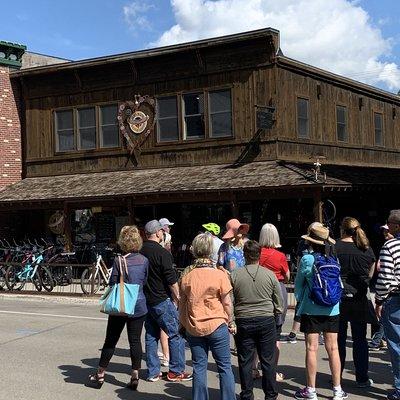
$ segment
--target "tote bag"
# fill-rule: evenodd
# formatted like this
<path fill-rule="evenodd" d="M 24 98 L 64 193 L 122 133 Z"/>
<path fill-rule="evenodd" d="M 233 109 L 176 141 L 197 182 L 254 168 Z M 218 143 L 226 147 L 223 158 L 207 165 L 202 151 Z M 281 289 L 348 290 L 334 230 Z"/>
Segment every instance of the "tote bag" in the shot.
<path fill-rule="evenodd" d="M 101 307 L 100 311 L 105 314 L 123 316 L 133 316 L 138 296 L 140 285 L 136 284 L 131 284 L 124 282 L 124 275 L 129 276 L 125 257 L 118 256 L 118 264 L 120 279 L 118 283 L 110 287 L 108 291 L 103 295 L 100 301 Z"/>

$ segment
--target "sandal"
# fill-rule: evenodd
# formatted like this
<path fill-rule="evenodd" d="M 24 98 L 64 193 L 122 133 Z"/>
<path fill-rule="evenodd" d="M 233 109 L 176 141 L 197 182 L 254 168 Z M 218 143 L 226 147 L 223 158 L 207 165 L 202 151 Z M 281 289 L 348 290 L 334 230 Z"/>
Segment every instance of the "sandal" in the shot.
<path fill-rule="evenodd" d="M 130 390 L 136 391 L 138 386 L 139 380 L 138 378 L 131 378 L 130 382 L 127 384 L 127 388 L 132 389 Z"/>
<path fill-rule="evenodd" d="M 96 372 L 95 374 L 89 375 L 89 381 L 95 386 L 99 389 L 101 388 L 104 383 L 105 379 L 104 375 L 102 376 L 101 376 Z"/>
<path fill-rule="evenodd" d="M 257 368 L 253 368 L 252 371 L 252 376 L 254 380 L 259 379 L 261 378 L 261 374 L 259 370 Z"/>
<path fill-rule="evenodd" d="M 277 372 L 276 375 L 276 381 L 278 382 L 282 382 L 285 378 L 284 374 L 279 372 Z"/>

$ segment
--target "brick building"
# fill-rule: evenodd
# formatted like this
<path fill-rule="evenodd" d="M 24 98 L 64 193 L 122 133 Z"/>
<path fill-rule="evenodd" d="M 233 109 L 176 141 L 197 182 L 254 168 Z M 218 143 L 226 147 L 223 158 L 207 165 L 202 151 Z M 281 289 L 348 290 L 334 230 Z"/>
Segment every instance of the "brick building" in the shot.
<path fill-rule="evenodd" d="M 19 86 L 12 82 L 10 78 L 10 72 L 23 68 L 34 67 L 69 61 L 62 59 L 29 52 L 26 52 L 26 46 L 8 42 L 0 41 L 0 190 L 6 186 L 20 180 L 22 172 L 22 161 L 21 126 L 22 123 L 20 111 L 21 101 L 21 95 Z"/>

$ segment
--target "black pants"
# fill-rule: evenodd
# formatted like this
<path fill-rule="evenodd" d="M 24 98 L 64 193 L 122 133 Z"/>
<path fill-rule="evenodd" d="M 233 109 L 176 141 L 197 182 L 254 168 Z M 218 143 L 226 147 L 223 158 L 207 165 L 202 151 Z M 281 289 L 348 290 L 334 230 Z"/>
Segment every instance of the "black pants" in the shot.
<path fill-rule="evenodd" d="M 262 386 L 266 400 L 275 400 L 278 395 L 276 381 L 276 366 L 275 362 L 276 344 L 276 326 L 274 317 L 256 317 L 252 318 L 236 318 L 237 332 L 235 339 L 238 357 L 241 386 L 240 400 L 254 400 L 253 387 L 252 365 L 256 350 L 260 360 L 262 372 Z"/>
<path fill-rule="evenodd" d="M 130 348 L 130 353 L 132 365 L 132 369 L 136 370 L 140 369 L 142 356 L 141 334 L 146 315 L 137 318 L 133 318 L 121 316 L 114 316 L 110 315 L 108 319 L 105 342 L 102 349 L 99 366 L 106 369 L 114 353 L 116 345 L 124 328 L 125 324 L 127 327 L 127 331 Z"/>

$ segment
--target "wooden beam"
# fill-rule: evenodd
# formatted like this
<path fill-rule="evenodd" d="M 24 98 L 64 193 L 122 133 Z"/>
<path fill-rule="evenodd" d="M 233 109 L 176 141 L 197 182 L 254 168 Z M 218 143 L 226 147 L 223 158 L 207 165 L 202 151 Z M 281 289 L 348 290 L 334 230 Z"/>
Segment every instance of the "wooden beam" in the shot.
<path fill-rule="evenodd" d="M 71 219 L 71 210 L 70 205 L 68 202 L 64 202 L 63 205 L 64 225 L 64 233 L 66 241 L 66 251 L 71 251 L 72 247 L 72 240 Z"/>
<path fill-rule="evenodd" d="M 314 221 L 317 221 L 323 223 L 323 204 L 322 199 L 321 192 L 322 191 L 317 189 L 315 192 L 314 199 L 314 209 L 313 207 L 314 213 Z"/>

